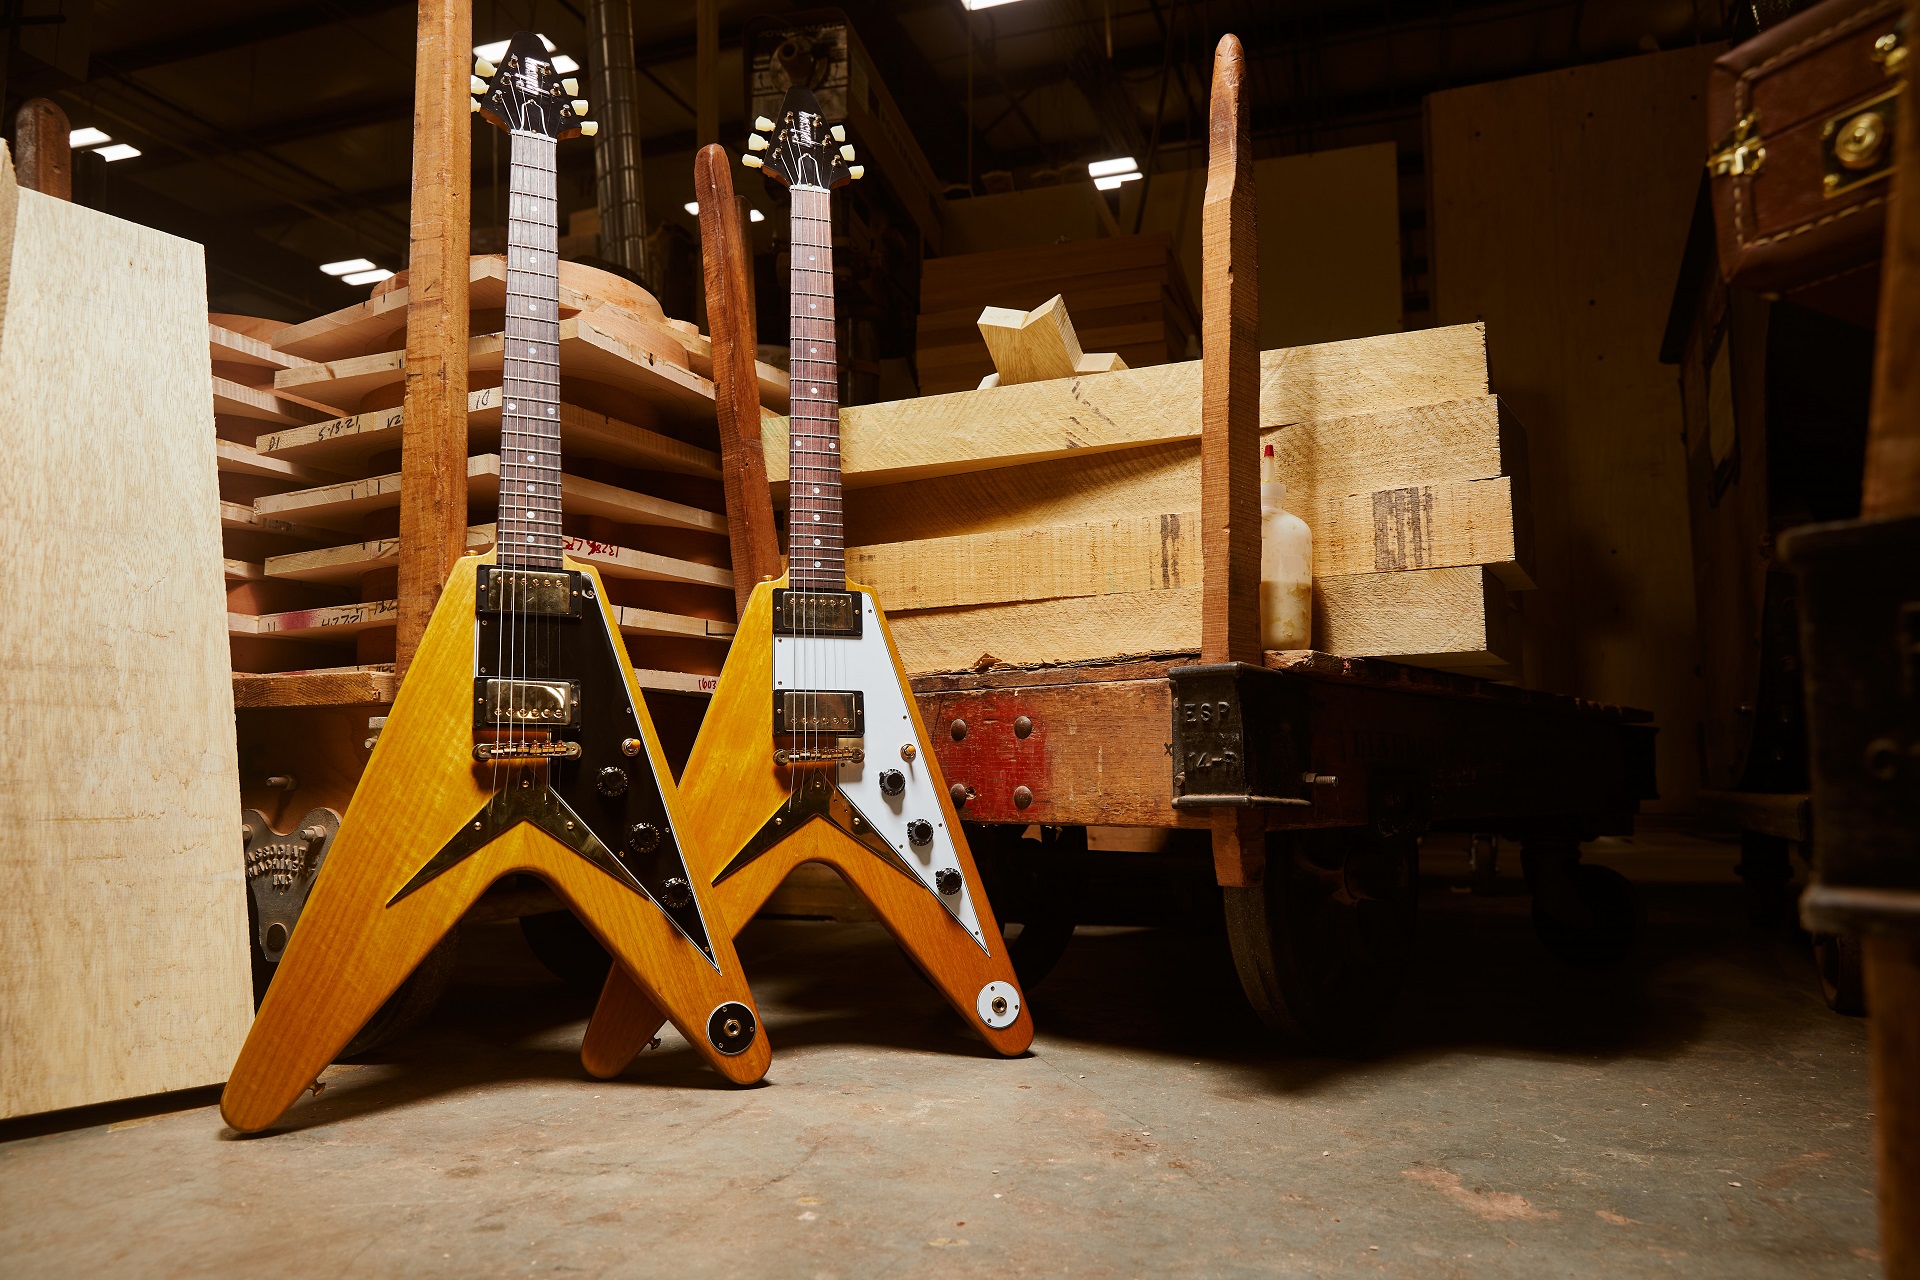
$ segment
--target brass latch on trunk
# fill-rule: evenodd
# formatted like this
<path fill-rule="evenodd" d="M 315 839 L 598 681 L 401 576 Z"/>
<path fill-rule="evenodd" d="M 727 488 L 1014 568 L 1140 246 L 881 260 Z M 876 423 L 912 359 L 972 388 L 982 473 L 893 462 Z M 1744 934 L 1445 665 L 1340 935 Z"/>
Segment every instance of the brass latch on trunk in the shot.
<path fill-rule="evenodd" d="M 1764 142 L 1758 131 L 1757 114 L 1750 112 L 1739 119 L 1731 132 L 1721 140 L 1708 160 L 1709 173 L 1715 177 L 1755 175 L 1762 169 L 1766 156 Z"/>

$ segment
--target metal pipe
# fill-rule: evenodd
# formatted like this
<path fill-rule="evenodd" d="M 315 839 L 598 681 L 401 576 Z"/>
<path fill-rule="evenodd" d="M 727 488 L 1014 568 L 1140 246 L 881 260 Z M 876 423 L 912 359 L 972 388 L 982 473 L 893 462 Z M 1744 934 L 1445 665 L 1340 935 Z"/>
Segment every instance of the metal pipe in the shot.
<path fill-rule="evenodd" d="M 637 104 L 635 58 L 631 0 L 590 0 L 588 13 L 590 93 L 593 114 L 601 126 L 595 149 L 596 201 L 600 218 L 600 256 L 620 265 L 644 281 L 650 281 L 646 256 L 646 208 Z"/>

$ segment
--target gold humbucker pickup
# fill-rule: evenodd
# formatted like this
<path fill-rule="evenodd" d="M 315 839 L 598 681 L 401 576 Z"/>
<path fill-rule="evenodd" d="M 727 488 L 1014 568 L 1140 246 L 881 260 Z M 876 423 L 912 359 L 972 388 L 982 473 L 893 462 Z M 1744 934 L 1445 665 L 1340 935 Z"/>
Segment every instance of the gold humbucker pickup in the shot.
<path fill-rule="evenodd" d="M 862 634 L 863 611 L 860 593 L 841 591 L 809 591 L 778 587 L 773 594 L 774 634 L 794 636 L 857 637 Z"/>
<path fill-rule="evenodd" d="M 478 612 L 573 617 L 579 615 L 583 588 L 581 573 L 569 570 L 521 569 L 486 564 L 479 569 L 477 604 Z"/>
<path fill-rule="evenodd" d="M 864 735 L 864 713 L 863 694 L 859 691 L 776 690 L 774 696 L 774 729 L 776 733 L 798 734 L 809 733 Z"/>
<path fill-rule="evenodd" d="M 538 680 L 482 677 L 475 680 L 475 727 L 565 728 L 577 725 L 579 711 L 579 688 L 577 682 L 562 680 Z"/>

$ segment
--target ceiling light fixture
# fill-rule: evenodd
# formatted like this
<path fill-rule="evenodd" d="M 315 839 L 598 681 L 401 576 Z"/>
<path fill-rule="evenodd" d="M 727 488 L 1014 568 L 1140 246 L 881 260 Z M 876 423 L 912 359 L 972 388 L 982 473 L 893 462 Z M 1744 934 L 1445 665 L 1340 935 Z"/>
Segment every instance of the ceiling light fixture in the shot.
<path fill-rule="evenodd" d="M 1096 178 L 1094 182 L 1096 189 L 1104 191 L 1116 189 L 1124 183 L 1140 179 L 1143 175 L 1136 171 L 1109 176 Z"/>
<path fill-rule="evenodd" d="M 342 277 L 343 283 L 354 286 L 370 285 L 391 278 L 395 273 L 390 270 L 380 267 L 356 272 Z"/>
<path fill-rule="evenodd" d="M 1126 173 L 1137 170 L 1137 163 L 1131 155 L 1089 163 L 1087 167 L 1090 177 L 1098 179 Z"/>
<path fill-rule="evenodd" d="M 69 149 L 81 149 L 95 147 L 112 141 L 111 136 L 96 127 L 88 126 L 71 130 L 69 136 Z"/>
<path fill-rule="evenodd" d="M 963 9 L 971 11 L 981 10 L 1015 2 L 1015 0 L 961 0 Z"/>
<path fill-rule="evenodd" d="M 375 268 L 375 264 L 366 258 L 353 258 L 320 265 L 319 269 L 324 273 L 331 276 L 346 276 L 352 273 L 361 272 Z"/>
<path fill-rule="evenodd" d="M 113 162 L 140 156 L 143 152 L 136 147 L 123 143 L 115 143 L 97 149 L 94 153 L 98 155 L 107 162 Z"/>

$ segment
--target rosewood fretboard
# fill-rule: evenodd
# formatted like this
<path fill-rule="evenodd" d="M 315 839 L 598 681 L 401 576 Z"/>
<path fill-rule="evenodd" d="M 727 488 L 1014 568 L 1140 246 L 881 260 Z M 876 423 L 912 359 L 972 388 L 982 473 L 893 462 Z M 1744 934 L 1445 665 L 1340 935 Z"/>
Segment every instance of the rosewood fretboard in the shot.
<path fill-rule="evenodd" d="M 515 567 L 560 569 L 562 565 L 558 350 L 559 334 L 555 140 L 540 133 L 516 130 L 511 133 L 511 172 L 507 257 L 506 306 L 498 538 L 498 563 Z"/>
<path fill-rule="evenodd" d="M 793 185 L 791 191 L 789 502 L 788 580 L 794 589 L 842 591 L 846 584 L 838 427 L 838 381 L 829 190 L 819 186 Z"/>

